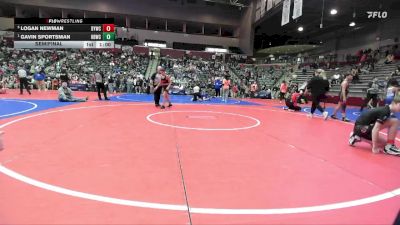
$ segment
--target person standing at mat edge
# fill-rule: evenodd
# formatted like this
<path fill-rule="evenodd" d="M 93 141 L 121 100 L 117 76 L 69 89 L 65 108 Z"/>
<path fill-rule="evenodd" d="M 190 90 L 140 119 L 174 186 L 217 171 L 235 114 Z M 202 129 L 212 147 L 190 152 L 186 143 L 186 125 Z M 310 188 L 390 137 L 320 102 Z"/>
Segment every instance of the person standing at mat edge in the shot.
<path fill-rule="evenodd" d="M 342 121 L 346 122 L 350 122 L 350 120 L 346 118 L 346 112 L 347 100 L 349 92 L 349 85 L 353 78 L 354 77 L 350 74 L 347 74 L 344 80 L 341 84 L 340 90 L 339 93 L 339 100 L 338 104 L 333 113 L 331 116 L 332 119 L 338 119 L 336 115 L 337 111 L 340 109 L 341 109 L 342 119 Z"/>
<path fill-rule="evenodd" d="M 31 93 L 29 89 L 27 74 L 26 70 L 22 67 L 20 67 L 18 71 L 18 75 L 20 84 L 20 95 L 24 94 L 23 93 L 23 88 L 25 87 L 27 91 L 29 94 L 30 96 L 31 94 Z"/>
<path fill-rule="evenodd" d="M 323 118 L 326 120 L 328 116 L 328 112 L 325 111 L 320 105 L 321 100 L 322 100 L 326 98 L 325 93 L 330 90 L 329 89 L 329 81 L 323 78 L 321 74 L 317 74 L 311 79 L 307 85 L 307 90 L 311 91 L 312 99 L 312 103 L 311 112 L 307 116 L 312 118 L 315 111 L 317 109 L 323 114 Z"/>
<path fill-rule="evenodd" d="M 352 147 L 357 142 L 359 142 L 363 139 L 368 141 L 368 142 L 372 141 L 372 153 L 379 153 L 383 147 L 383 153 L 398 156 L 400 156 L 400 151 L 395 145 L 395 140 L 397 132 L 399 125 L 399 121 L 394 114 L 400 112 L 400 95 L 397 93 L 391 104 L 381 107 L 370 110 L 360 115 L 356 121 L 353 130 L 350 135 L 349 143 Z M 387 140 L 386 140 L 379 136 L 379 132 L 386 128 L 388 129 Z"/>
<path fill-rule="evenodd" d="M 163 99 L 163 104 L 161 107 L 161 109 L 165 109 L 165 106 L 167 102 L 168 104 L 167 108 L 172 106 L 170 99 L 169 94 L 170 87 L 172 83 L 170 76 L 169 76 L 165 73 L 165 69 L 162 67 L 161 66 L 160 72 L 161 76 L 160 78 L 160 82 L 156 88 L 155 89 L 156 92 L 158 89 L 162 89 Z"/>
<path fill-rule="evenodd" d="M 161 70 L 164 68 L 160 66 L 157 67 L 157 72 L 152 75 L 151 78 L 151 86 L 152 90 L 151 90 L 154 95 L 154 99 L 155 105 L 156 107 L 160 107 L 160 103 L 161 93 L 162 92 L 161 88 L 157 88 L 160 83 L 161 77 Z"/>
<path fill-rule="evenodd" d="M 231 83 L 229 74 L 228 76 L 227 74 L 223 80 L 223 91 L 222 96 L 223 94 L 222 102 L 226 102 L 225 103 L 228 101 L 230 89 Z"/>
<path fill-rule="evenodd" d="M 96 74 L 95 72 L 95 78 L 96 84 L 98 95 L 99 100 L 102 100 L 101 93 L 102 90 L 105 100 L 109 100 L 109 98 L 107 96 L 107 91 L 104 84 L 104 75 L 101 73 L 97 72 Z"/>

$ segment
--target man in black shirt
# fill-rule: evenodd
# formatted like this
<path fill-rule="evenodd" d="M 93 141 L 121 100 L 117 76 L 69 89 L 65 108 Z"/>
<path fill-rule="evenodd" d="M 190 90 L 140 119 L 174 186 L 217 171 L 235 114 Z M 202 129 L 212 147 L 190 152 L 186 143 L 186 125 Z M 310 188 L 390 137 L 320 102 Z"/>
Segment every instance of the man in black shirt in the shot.
<path fill-rule="evenodd" d="M 392 103 L 388 105 L 370 110 L 364 113 L 356 120 L 354 128 L 352 133 L 350 134 L 349 143 L 352 146 L 357 142 L 361 141 L 361 138 L 365 139 L 368 141 L 372 141 L 372 153 L 379 153 L 382 148 L 384 153 L 392 155 L 400 156 L 400 150 L 394 145 L 398 127 L 399 125 L 399 121 L 394 115 L 394 113 L 400 112 L 400 95 L 396 95 Z M 379 136 L 379 131 L 388 128 L 387 141 L 383 138 Z"/>
<path fill-rule="evenodd" d="M 60 76 L 60 83 L 66 82 L 68 85 L 70 80 L 68 73 L 67 75 L 66 71 L 64 74 L 63 72 Z"/>
<path fill-rule="evenodd" d="M 328 112 L 325 111 L 320 105 L 320 101 L 326 98 L 325 93 L 330 90 L 329 89 L 329 81 L 325 79 L 319 75 L 316 75 L 309 81 L 307 85 L 307 90 L 311 91 L 312 99 L 312 103 L 311 112 L 308 117 L 312 117 L 316 109 L 317 109 L 322 113 L 325 120 L 326 120 L 328 116 Z"/>
<path fill-rule="evenodd" d="M 98 95 L 99 100 L 102 100 L 101 93 L 102 90 L 105 100 L 110 100 L 107 96 L 107 91 L 104 82 L 104 77 L 103 72 L 99 72 L 95 73 L 94 77 L 96 84 Z"/>
<path fill-rule="evenodd" d="M 151 82 L 150 80 L 151 86 L 151 93 L 152 91 L 154 95 L 154 99 L 155 105 L 156 107 L 160 107 L 160 100 L 161 96 L 162 88 L 155 88 L 159 85 L 161 78 L 161 74 L 160 74 L 164 69 L 163 67 L 159 66 L 157 68 L 157 72 L 152 75 L 151 78 Z"/>

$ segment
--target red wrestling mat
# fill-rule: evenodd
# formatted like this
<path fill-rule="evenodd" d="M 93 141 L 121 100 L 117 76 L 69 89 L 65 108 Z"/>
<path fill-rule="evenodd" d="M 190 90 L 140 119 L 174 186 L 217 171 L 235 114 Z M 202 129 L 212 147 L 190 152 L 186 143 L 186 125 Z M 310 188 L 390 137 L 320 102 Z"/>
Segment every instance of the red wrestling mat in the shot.
<path fill-rule="evenodd" d="M 12 123 L 1 129 L 5 131 L 6 150 L 0 153 L 0 181 L 2 189 L 0 193 L 0 224 L 190 224 L 298 224 L 391 224 L 400 206 L 400 179 L 397 179 L 400 166 L 398 157 L 372 154 L 367 143 L 355 148 L 348 146 L 347 141 L 353 125 L 335 121 L 324 121 L 319 118 L 309 119 L 303 114 L 292 113 L 268 107 L 177 105 L 170 109 L 162 111 L 147 103 L 140 104 L 89 102 L 32 114 L 31 119 L 27 115 L 5 120 Z"/>

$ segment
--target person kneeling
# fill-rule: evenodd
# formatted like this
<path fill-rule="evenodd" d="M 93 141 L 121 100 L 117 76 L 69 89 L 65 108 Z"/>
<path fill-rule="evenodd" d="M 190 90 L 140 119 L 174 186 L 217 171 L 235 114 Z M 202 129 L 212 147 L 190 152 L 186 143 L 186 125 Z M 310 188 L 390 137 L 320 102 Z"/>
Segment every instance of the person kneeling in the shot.
<path fill-rule="evenodd" d="M 84 98 L 77 98 L 72 95 L 72 90 L 69 88 L 68 87 L 66 82 L 63 82 L 61 87 L 58 89 L 59 97 L 58 97 L 60 102 L 86 102 L 88 99 L 88 97 Z"/>
<path fill-rule="evenodd" d="M 296 91 L 296 92 L 292 94 L 290 98 L 286 99 L 286 104 L 287 108 L 285 108 L 285 110 L 294 111 L 301 111 L 301 107 L 298 106 L 298 102 L 301 97 L 302 97 L 303 92 L 302 90 L 300 91 Z"/>
<path fill-rule="evenodd" d="M 193 89 L 193 96 L 192 101 L 196 101 L 198 100 L 202 101 L 203 100 L 200 92 L 200 88 L 197 84 Z"/>
<path fill-rule="evenodd" d="M 395 140 L 399 124 L 399 120 L 394 116 L 394 113 L 400 112 L 400 95 L 397 94 L 391 104 L 385 106 L 372 109 L 364 113 L 356 120 L 353 131 L 350 135 L 349 144 L 353 147 L 355 143 L 364 139 L 368 141 L 372 141 L 372 153 L 379 153 L 383 147 L 383 153 L 393 155 L 400 156 L 400 151 L 395 145 Z M 379 132 L 386 128 L 388 128 L 387 141 L 383 138 L 379 136 Z"/>

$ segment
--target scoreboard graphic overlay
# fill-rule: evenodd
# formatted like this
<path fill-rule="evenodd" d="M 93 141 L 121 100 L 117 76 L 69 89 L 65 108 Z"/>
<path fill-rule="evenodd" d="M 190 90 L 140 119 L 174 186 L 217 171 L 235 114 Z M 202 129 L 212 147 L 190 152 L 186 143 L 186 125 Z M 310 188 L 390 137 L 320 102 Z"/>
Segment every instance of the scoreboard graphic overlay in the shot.
<path fill-rule="evenodd" d="M 103 49 L 107 49 L 114 48 L 115 31 L 114 18 L 95 18 L 73 19 L 68 19 L 60 18 L 56 19 L 48 18 L 15 18 L 14 48 L 24 49 L 25 48 L 51 49 L 58 48 L 80 48 Z"/>

